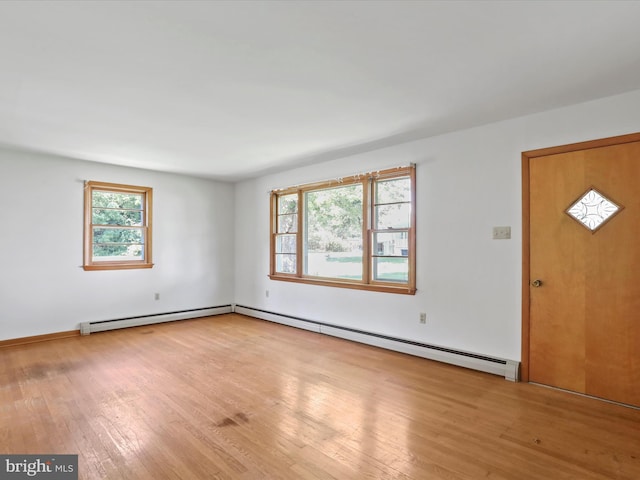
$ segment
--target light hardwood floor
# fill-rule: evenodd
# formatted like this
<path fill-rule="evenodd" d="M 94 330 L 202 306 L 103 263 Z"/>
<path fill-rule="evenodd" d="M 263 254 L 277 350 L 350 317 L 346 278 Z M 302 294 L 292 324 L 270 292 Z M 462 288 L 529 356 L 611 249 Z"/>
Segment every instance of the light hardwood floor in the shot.
<path fill-rule="evenodd" d="M 640 479 L 640 411 L 529 384 L 515 384 L 498 377 L 232 314 L 215 317 L 116 331 L 0 349 L 0 453 L 78 453 L 80 479 L 324 479 L 630 479 Z"/>

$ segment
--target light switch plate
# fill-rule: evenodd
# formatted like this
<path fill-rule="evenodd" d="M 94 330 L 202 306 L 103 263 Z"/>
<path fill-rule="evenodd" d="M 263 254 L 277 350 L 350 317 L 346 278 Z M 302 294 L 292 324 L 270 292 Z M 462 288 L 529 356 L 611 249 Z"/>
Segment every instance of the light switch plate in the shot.
<path fill-rule="evenodd" d="M 511 237 L 511 227 L 509 226 L 496 226 L 494 227 L 493 228 L 493 239 L 510 239 Z"/>

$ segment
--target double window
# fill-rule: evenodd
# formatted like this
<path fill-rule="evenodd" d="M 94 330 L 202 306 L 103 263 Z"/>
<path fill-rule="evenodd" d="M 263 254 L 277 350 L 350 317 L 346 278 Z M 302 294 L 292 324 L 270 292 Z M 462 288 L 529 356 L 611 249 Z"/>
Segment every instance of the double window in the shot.
<path fill-rule="evenodd" d="M 392 169 L 325 182 L 299 186 L 271 192 L 271 279 L 408 294 L 415 294 L 415 168 L 411 166 Z"/>
<path fill-rule="evenodd" d="M 151 258 L 151 220 L 152 188 L 89 181 L 85 185 L 84 257 L 84 270 L 91 270 L 149 268 L 153 266 Z"/>

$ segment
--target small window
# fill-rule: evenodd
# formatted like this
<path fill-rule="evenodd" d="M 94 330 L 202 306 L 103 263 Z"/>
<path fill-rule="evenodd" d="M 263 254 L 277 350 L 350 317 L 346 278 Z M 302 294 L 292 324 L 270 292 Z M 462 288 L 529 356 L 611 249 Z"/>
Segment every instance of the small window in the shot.
<path fill-rule="evenodd" d="M 149 268 L 153 266 L 151 258 L 151 218 L 152 188 L 89 181 L 85 185 L 84 257 L 84 270 L 95 270 Z"/>
<path fill-rule="evenodd" d="M 271 279 L 278 280 L 398 293 L 415 294 L 415 168 L 411 166 L 393 169 L 331 181 L 299 186 L 272 192 L 271 247 Z"/>

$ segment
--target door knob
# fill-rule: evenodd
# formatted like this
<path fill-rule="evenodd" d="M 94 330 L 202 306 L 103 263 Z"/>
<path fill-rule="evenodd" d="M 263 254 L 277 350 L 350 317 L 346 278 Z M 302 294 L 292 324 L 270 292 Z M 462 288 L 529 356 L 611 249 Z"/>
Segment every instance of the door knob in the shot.
<path fill-rule="evenodd" d="M 536 287 L 540 287 L 542 285 L 542 281 L 538 279 L 534 280 L 531 283 L 532 286 L 538 288 Z"/>

